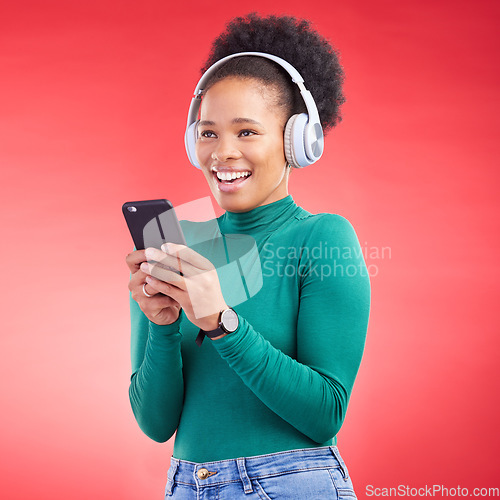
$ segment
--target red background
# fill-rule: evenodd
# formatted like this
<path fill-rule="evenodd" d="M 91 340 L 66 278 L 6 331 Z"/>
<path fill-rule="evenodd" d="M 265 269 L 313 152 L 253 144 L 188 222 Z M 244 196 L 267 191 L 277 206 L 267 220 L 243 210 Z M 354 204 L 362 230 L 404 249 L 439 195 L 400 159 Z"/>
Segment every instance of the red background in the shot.
<path fill-rule="evenodd" d="M 275 1 L 271 10 L 260 0 L 247 5 L 239 2 L 89 1 L 5 1 L 0 12 L 0 134 L 2 258 L 1 375 L 2 389 L 0 476 L 3 499 L 161 499 L 173 443 L 156 444 L 140 432 L 128 404 L 129 359 L 128 272 L 124 260 L 132 245 L 119 209 L 124 201 L 167 197 L 176 205 L 211 194 L 200 171 L 188 165 L 183 140 L 188 103 L 211 42 L 231 17 L 253 10 L 309 18 L 339 49 L 347 76 L 344 121 L 327 138 L 325 157 L 317 165 L 291 174 L 290 191 L 297 203 L 313 213 L 336 212 L 350 219 L 378 274 L 372 277 L 372 307 L 365 354 L 339 441 L 360 498 L 364 498 L 366 485 L 381 487 L 439 485 L 470 488 L 498 486 L 499 412 L 498 349 L 498 203 L 498 1 L 389 1 L 343 0 L 336 2 Z"/>

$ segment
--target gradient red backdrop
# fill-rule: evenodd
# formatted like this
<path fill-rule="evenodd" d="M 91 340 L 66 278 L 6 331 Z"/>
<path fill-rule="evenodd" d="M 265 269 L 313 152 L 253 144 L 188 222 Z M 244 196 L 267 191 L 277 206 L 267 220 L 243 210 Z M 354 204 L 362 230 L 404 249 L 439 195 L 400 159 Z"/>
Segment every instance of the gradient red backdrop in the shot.
<path fill-rule="evenodd" d="M 124 258 L 132 246 L 120 210 L 123 201 L 166 197 L 178 205 L 211 194 L 200 171 L 188 165 L 183 143 L 187 107 L 210 43 L 231 17 L 251 11 L 307 17 L 339 48 L 346 75 L 344 121 L 327 138 L 325 155 L 318 165 L 292 173 L 289 190 L 298 204 L 310 211 L 340 213 L 353 223 L 372 270 L 372 307 L 365 354 L 339 441 L 360 498 L 367 498 L 367 485 L 378 487 L 441 485 L 450 488 L 499 487 L 498 318 L 499 282 L 498 165 L 498 1 L 342 0 L 335 2 L 274 1 L 271 8 L 262 0 L 247 5 L 235 2 L 96 1 L 18 1 L 3 4 L 0 14 L 0 134 L 2 258 L 1 375 L 2 385 L 0 495 L 8 499 L 112 499 L 129 500 L 162 498 L 172 443 L 156 444 L 140 432 L 128 403 L 129 360 L 128 273 Z"/>

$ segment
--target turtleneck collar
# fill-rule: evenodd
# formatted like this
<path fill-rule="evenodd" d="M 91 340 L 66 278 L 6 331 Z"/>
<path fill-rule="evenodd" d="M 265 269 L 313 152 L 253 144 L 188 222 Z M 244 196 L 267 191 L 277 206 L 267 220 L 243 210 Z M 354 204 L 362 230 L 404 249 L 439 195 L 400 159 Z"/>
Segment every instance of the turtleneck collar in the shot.
<path fill-rule="evenodd" d="M 219 219 L 219 228 L 223 234 L 239 234 L 266 233 L 274 231 L 297 212 L 301 209 L 294 201 L 290 193 L 286 197 L 266 205 L 260 206 L 246 212 L 234 212 L 226 211 Z"/>

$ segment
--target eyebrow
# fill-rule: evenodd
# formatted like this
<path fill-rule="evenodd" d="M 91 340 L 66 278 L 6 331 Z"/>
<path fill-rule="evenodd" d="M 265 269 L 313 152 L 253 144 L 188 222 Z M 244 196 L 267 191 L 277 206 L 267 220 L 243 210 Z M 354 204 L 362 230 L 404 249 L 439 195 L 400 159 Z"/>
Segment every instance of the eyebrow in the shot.
<path fill-rule="evenodd" d="M 263 125 L 259 122 L 253 119 L 247 118 L 235 118 L 230 122 L 233 124 L 249 123 L 254 124 L 261 126 Z M 216 123 L 212 121 L 206 120 L 201 120 L 198 125 L 201 126 L 212 126 L 216 125 Z"/>

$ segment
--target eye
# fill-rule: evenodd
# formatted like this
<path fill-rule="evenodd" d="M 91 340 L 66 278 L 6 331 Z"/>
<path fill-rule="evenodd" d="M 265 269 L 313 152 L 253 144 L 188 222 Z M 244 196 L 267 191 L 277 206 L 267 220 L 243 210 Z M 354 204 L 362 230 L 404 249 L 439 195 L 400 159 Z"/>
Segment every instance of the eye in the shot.
<path fill-rule="evenodd" d="M 216 136 L 216 135 L 213 131 L 209 130 L 204 130 L 199 133 L 200 137 L 211 138 L 215 138 Z"/>
<path fill-rule="evenodd" d="M 249 137 L 256 134 L 256 132 L 252 130 L 247 129 L 240 131 L 239 135 L 243 137 Z"/>

